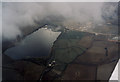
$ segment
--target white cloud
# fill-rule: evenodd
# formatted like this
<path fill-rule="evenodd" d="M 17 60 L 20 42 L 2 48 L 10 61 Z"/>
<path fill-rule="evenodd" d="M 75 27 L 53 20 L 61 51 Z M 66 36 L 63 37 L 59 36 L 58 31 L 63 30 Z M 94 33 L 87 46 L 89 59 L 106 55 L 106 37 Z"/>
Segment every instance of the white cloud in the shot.
<path fill-rule="evenodd" d="M 102 15 L 101 8 L 103 4 L 104 3 L 61 3 L 63 4 L 57 3 L 3 3 L 3 37 L 9 39 L 17 38 L 15 37 L 22 34 L 21 33 L 20 29 L 24 27 L 33 26 L 35 23 L 35 21 L 41 22 L 45 17 L 52 15 L 57 16 L 61 16 L 65 18 L 67 20 L 73 20 L 78 21 L 82 23 L 83 22 L 90 21 L 91 19 L 96 22 L 97 21 L 103 21 L 102 18 L 101 13 Z"/>
<path fill-rule="evenodd" d="M 67 4 L 62 4 L 64 5 L 60 7 L 60 5 L 58 4 L 48 4 L 48 9 L 49 10 L 45 11 L 46 7 L 44 7 L 44 5 L 36 3 L 29 4 L 25 3 L 21 4 L 19 3 L 15 4 L 17 3 L 6 3 L 2 6 L 5 7 L 2 9 L 5 9 L 3 13 L 4 13 L 4 20 L 5 20 L 3 24 L 4 24 L 4 29 L 3 31 L 5 35 L 5 37 L 9 39 L 9 38 L 13 38 L 17 36 L 15 35 L 20 35 L 21 33 L 19 25 L 20 27 L 20 25 L 27 26 L 25 25 L 30 25 L 34 24 L 34 20 L 38 20 L 37 21 L 42 19 L 47 16 L 49 15 L 47 14 L 52 14 L 56 13 L 60 15 L 62 15 L 67 18 L 68 17 L 74 17 L 76 19 L 81 19 L 77 21 L 81 21 L 80 20 L 85 21 L 88 20 L 90 17 L 100 19 L 101 21 L 101 13 L 100 8 L 101 10 L 101 5 L 99 5 L 96 7 L 92 6 L 94 7 L 89 7 L 89 5 L 87 5 L 86 9 L 85 6 L 85 5 L 80 8 L 79 7 L 81 6 L 75 5 L 74 4 L 71 8 L 71 6 Z M 79 0 L 81 2 L 107 2 L 105 1 L 110 2 L 117 2 L 120 0 Z M 44 1 L 49 2 L 54 2 L 58 1 L 58 0 L 36 0 L 36 2 L 46 2 Z M 3 0 L 3 2 L 21 2 L 21 0 Z M 114 72 L 111 78 L 112 79 L 116 79 L 117 76 L 114 75 L 117 75 L 118 71 L 118 70 Z M 34 0 L 25 0 L 22 2 L 34 2 Z M 84 12 L 86 13 L 80 13 L 77 11 L 83 9 L 85 9 L 83 10 Z M 69 2 L 73 2 L 77 1 L 78 3 L 78 0 L 73 0 L 69 0 Z M 64 2 L 62 1 L 67 2 L 68 2 L 68 0 L 59 0 L 59 1 Z M 2 31 L 2 27 L 0 27 L 0 31 L 1 31 Z M 1 17 L 2 17 L 1 13 L 0 16 Z M 0 34 L 1 37 L 2 35 L 2 34 Z M 0 25 L 2 25 L 1 22 Z M 84 10 L 88 10 L 86 11 L 85 11 Z M 97 13 L 96 11 L 97 9 Z M 1 32 L 0 32 L 0 33 L 3 33 Z M 85 18 L 87 19 L 84 19 Z"/>

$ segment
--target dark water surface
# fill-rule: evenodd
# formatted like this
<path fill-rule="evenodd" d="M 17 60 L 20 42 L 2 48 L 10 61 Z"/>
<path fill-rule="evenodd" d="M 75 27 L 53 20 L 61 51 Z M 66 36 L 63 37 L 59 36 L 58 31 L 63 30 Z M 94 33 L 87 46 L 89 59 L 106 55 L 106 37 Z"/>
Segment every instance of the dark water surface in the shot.
<path fill-rule="evenodd" d="M 45 56 L 49 55 L 51 47 L 52 47 L 53 43 L 59 35 L 61 33 L 59 32 L 54 32 L 50 30 L 52 29 L 48 29 L 42 28 L 40 29 L 36 32 L 35 32 L 32 34 L 28 36 L 20 43 L 18 45 L 7 50 L 6 50 L 5 54 L 9 56 L 14 59 L 21 59 L 35 57 Z"/>

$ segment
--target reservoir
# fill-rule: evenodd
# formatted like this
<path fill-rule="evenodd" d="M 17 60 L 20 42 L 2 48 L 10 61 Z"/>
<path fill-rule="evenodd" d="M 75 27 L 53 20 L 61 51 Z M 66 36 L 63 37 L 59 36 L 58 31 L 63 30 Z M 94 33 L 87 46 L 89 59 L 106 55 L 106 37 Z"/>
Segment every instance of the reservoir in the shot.
<path fill-rule="evenodd" d="M 17 45 L 14 47 L 10 48 L 7 50 L 6 50 L 5 54 L 9 56 L 14 59 L 18 59 L 33 58 L 43 56 L 48 56 L 50 53 L 50 51 L 54 41 L 55 41 L 60 34 L 62 32 L 54 32 L 50 29 L 44 28 L 43 28 L 39 29 L 39 30 L 35 32 L 30 35 L 29 35 Z"/>

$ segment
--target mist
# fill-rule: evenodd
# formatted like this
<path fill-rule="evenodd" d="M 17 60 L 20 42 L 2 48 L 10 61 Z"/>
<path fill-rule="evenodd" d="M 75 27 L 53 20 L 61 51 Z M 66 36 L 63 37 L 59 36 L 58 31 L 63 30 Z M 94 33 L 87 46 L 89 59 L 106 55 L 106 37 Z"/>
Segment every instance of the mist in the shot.
<path fill-rule="evenodd" d="M 50 23 L 55 24 L 53 23 L 59 22 L 61 26 L 62 25 L 68 28 L 70 28 L 66 26 L 66 22 L 69 25 L 74 22 L 76 23 L 85 24 L 88 22 L 92 22 L 93 23 L 92 27 L 95 28 L 99 28 L 95 25 L 100 24 L 104 24 L 108 22 L 117 25 L 117 9 L 118 4 L 114 2 L 109 3 L 99 2 L 79 2 L 75 3 L 75 2 L 70 3 L 66 2 L 62 3 L 46 3 L 38 2 L 40 3 L 30 2 L 18 2 L 20 3 L 14 2 L 3 2 L 2 5 L 2 16 L 0 12 L 0 18 L 2 17 L 2 28 L 2 34 L 0 34 L 0 39 L 2 36 L 2 41 L 10 41 L 15 39 L 19 36 L 21 37 L 25 35 L 26 31 L 28 31 L 28 32 L 37 28 L 42 25 Z M 50 50 L 53 43 L 56 39 L 57 37 L 56 33 L 53 33 L 47 29 L 48 30 L 44 31 L 46 29 L 41 29 L 36 32 L 32 33 L 31 36 L 27 36 L 18 46 L 8 49 L 5 54 L 13 58 L 18 59 L 24 58 L 28 56 L 37 57 L 45 55 L 45 56 L 48 55 Z M 59 29 L 59 25 L 55 27 Z M 4 43 L 3 47 L 5 45 Z"/>
<path fill-rule="evenodd" d="M 2 35 L 3 37 L 3 41 L 8 40 L 15 39 L 19 34 L 19 36 L 23 36 L 24 34 L 24 29 L 27 29 L 28 31 L 32 28 L 33 29 L 38 27 L 42 22 L 47 20 L 48 21 L 52 23 L 55 23 L 52 21 L 58 21 L 62 24 L 68 21 L 74 21 L 74 22 L 83 24 L 88 22 L 91 21 L 95 24 L 95 25 L 92 26 L 95 27 L 96 24 L 101 23 L 99 24 L 104 23 L 108 20 L 109 20 L 108 18 L 112 16 L 113 17 L 112 20 L 117 20 L 117 13 L 114 12 L 117 10 L 117 6 L 116 2 L 115 5 L 110 5 L 115 3 L 112 3 L 108 4 L 101 2 L 86 2 L 74 3 L 76 2 L 71 3 L 65 2 L 67 3 L 37 3 L 31 2 L 33 3 L 27 2 L 28 3 L 22 2 L 18 2 L 20 3 L 14 2 L 10 2 L 8 3 L 4 2 L 2 7 L 3 9 L 3 31 Z"/>

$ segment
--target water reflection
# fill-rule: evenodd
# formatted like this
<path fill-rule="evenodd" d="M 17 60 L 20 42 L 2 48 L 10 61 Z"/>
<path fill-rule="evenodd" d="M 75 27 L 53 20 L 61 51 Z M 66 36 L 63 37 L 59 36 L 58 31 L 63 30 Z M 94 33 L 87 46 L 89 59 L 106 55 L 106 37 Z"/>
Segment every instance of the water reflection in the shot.
<path fill-rule="evenodd" d="M 51 48 L 53 44 L 53 43 L 59 35 L 61 33 L 59 32 L 54 32 L 50 29 L 40 28 L 42 29 L 40 29 L 36 32 L 35 32 L 32 34 L 28 36 L 20 43 L 15 47 L 9 49 L 4 53 L 6 54 L 14 59 L 19 59 L 26 58 L 37 57 L 44 56 L 48 55 Z"/>

